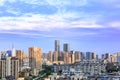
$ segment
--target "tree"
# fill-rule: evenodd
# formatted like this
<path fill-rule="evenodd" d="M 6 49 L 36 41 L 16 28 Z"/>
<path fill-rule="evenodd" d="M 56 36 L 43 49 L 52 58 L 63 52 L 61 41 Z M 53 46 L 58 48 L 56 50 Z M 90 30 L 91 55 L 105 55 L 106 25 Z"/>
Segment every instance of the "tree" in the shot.
<path fill-rule="evenodd" d="M 61 75 L 62 74 L 62 70 L 59 70 L 59 74 Z"/>

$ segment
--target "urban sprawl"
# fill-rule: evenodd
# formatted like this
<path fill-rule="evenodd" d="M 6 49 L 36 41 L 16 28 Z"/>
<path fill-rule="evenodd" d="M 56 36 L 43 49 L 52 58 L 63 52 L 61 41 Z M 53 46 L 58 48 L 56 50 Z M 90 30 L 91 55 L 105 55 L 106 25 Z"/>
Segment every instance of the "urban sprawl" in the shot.
<path fill-rule="evenodd" d="M 111 54 L 109 53 L 103 53 L 101 56 L 99 55 L 95 52 L 84 52 L 72 50 L 70 50 L 70 44 L 68 43 L 63 44 L 63 50 L 60 50 L 60 42 L 59 40 L 55 40 L 55 49 L 54 51 L 50 51 L 46 53 L 44 53 L 42 52 L 42 48 L 36 47 L 32 47 L 28 48 L 28 55 L 23 52 L 25 51 L 21 50 L 16 50 L 14 47 L 10 50 L 1 51 L 0 54 L 0 80 L 120 80 L 120 52 L 116 52 Z"/>

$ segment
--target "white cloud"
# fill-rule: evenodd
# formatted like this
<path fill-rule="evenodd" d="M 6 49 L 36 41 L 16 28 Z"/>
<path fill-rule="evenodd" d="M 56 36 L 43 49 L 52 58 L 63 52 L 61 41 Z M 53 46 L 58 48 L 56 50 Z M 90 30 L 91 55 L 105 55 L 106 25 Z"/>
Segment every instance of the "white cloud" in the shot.
<path fill-rule="evenodd" d="M 107 25 L 109 26 L 117 28 L 120 28 L 120 21 L 113 21 L 115 22 L 111 22 Z"/>
<path fill-rule="evenodd" d="M 39 37 L 56 37 L 49 34 L 45 35 L 47 34 L 38 33 L 35 33 L 31 32 L 33 33 L 28 32 L 18 31 L 11 31 L 7 30 L 9 31 L 5 30 L 6 31 L 0 31 L 0 33 L 5 34 L 14 34 L 27 36 L 36 38 Z M 1 38 L 0 37 L 0 39 L 1 39 Z"/>
<path fill-rule="evenodd" d="M 74 21 L 70 21 L 68 20 L 72 18 L 76 18 L 74 14 L 71 13 L 70 15 L 70 13 L 66 14 L 68 13 L 62 15 L 62 14 L 57 15 L 59 14 L 53 15 L 36 15 L 32 14 L 30 17 L 30 13 L 28 17 L 27 13 L 25 16 L 17 17 L 1 17 L 0 20 L 0 30 L 37 30 L 44 31 L 53 29 L 58 28 L 75 28 L 79 27 L 84 28 L 98 28 L 102 27 L 101 25 L 97 24 L 97 19 L 82 19 Z M 68 19 L 66 19 L 67 17 Z"/>
<path fill-rule="evenodd" d="M 95 16 L 95 14 L 86 13 L 82 12 L 82 11 L 78 13 L 79 12 L 64 12 L 64 9 L 63 12 L 59 12 L 53 15 L 44 15 L 28 13 L 23 15 L 24 16 L 16 17 L 1 17 L 0 20 L 0 30 L 33 30 L 46 31 L 57 28 L 103 28 L 108 26 L 101 25 L 97 23 L 102 19 L 98 18 L 102 16 L 98 15 Z M 47 4 L 55 6 L 59 8 L 62 8 L 60 7 L 67 5 L 71 5 L 72 7 L 73 3 L 75 6 L 81 6 L 85 5 L 90 1 L 86 0 L 74 0 L 74 3 L 73 1 L 73 0 L 44 0 L 45 1 L 37 0 L 30 0 L 32 1 L 26 0 L 21 0 L 19 1 L 23 1 L 30 4 Z M 19 14 L 20 13 L 19 11 L 17 12 L 11 9 L 10 9 L 8 10 L 7 11 L 7 12 L 15 14 Z M 0 1 L 2 4 L 6 1 L 11 1 L 11 3 L 17 1 L 15 0 L 2 0 Z M 117 23 L 114 23 L 114 25 L 112 24 L 109 25 L 115 26 L 118 27 L 115 24 Z M 75 20 L 74 19 L 79 18 L 78 20 Z M 111 2 L 114 0 L 110 0 Z M 73 20 L 74 21 L 70 20 L 73 19 Z M 39 3 L 36 2 L 41 2 Z M 95 0 L 91 0 L 93 1 Z M 118 23 L 117 24 L 118 26 Z"/>

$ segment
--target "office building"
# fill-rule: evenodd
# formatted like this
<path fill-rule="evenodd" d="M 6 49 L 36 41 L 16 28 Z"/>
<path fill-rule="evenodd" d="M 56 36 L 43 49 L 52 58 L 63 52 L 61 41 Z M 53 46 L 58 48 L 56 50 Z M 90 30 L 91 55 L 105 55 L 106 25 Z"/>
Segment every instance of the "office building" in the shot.
<path fill-rule="evenodd" d="M 92 59 L 96 60 L 96 53 L 94 51 L 92 54 Z"/>
<path fill-rule="evenodd" d="M 1 59 L 4 59 L 8 57 L 8 53 L 7 55 L 6 51 L 1 51 Z"/>
<path fill-rule="evenodd" d="M 63 44 L 63 51 L 66 52 L 70 52 L 70 45 L 68 43 L 64 43 L 66 44 Z"/>
<path fill-rule="evenodd" d="M 108 59 L 109 61 L 110 57 L 110 53 L 106 53 L 105 55 L 105 59 Z"/>
<path fill-rule="evenodd" d="M 3 80 L 4 79 L 9 76 L 14 76 L 12 77 L 16 80 L 19 78 L 19 60 L 15 57 L 7 57 L 5 58 L 3 60 L 3 57 L 0 61 L 0 67 L 1 65 L 0 70 L 0 76 Z"/>
<path fill-rule="evenodd" d="M 81 55 L 80 51 L 75 51 L 75 62 L 77 62 L 81 61 Z"/>
<path fill-rule="evenodd" d="M 59 40 L 55 40 L 55 51 L 58 52 L 58 61 L 61 61 L 60 48 L 60 41 Z"/>
<path fill-rule="evenodd" d="M 27 59 L 27 55 L 25 55 L 23 50 L 16 50 L 16 56 L 19 60 L 19 66 L 21 72 L 24 62 L 23 61 L 26 57 Z"/>
<path fill-rule="evenodd" d="M 6 52 L 8 55 L 8 57 L 11 57 L 12 55 L 12 51 L 11 50 L 7 50 Z"/>
<path fill-rule="evenodd" d="M 71 63 L 74 63 L 75 61 L 75 56 L 74 51 L 70 51 L 71 59 Z"/>
<path fill-rule="evenodd" d="M 33 47 L 29 48 L 28 52 L 29 50 L 29 66 L 32 70 L 32 72 L 30 72 L 34 75 L 37 75 L 38 73 L 42 68 L 42 49 L 37 47 Z"/>
<path fill-rule="evenodd" d="M 55 51 L 53 53 L 53 59 L 54 63 L 57 63 L 58 61 L 58 53 L 59 52 Z"/>
<path fill-rule="evenodd" d="M 92 52 L 86 52 L 86 59 L 88 60 L 92 60 Z"/>
<path fill-rule="evenodd" d="M 16 51 L 13 45 L 12 50 L 12 57 L 16 57 Z"/>
<path fill-rule="evenodd" d="M 55 40 L 55 51 L 60 52 L 60 41 L 59 40 Z"/>
<path fill-rule="evenodd" d="M 53 58 L 53 56 L 52 51 L 49 51 L 48 56 L 48 62 L 49 60 L 52 64 Z"/>
<path fill-rule="evenodd" d="M 71 55 L 67 52 L 65 52 L 64 55 L 64 64 L 71 64 Z"/>
<path fill-rule="evenodd" d="M 79 53 L 81 54 L 81 59 L 82 61 L 86 59 L 86 53 L 84 52 Z"/>

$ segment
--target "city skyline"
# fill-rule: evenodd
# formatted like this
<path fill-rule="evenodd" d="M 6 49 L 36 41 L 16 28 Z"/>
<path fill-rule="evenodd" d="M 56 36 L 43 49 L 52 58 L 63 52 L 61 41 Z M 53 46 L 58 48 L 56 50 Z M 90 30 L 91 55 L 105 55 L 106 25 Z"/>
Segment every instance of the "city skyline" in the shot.
<path fill-rule="evenodd" d="M 120 32 L 120 18 L 119 13 L 120 15 L 120 1 L 116 0 L 97 1 L 95 0 L 63 0 L 65 1 L 59 0 L 30 0 L 32 1 L 26 0 L 1 0 L 0 3 L 0 51 L 4 50 L 8 50 L 12 48 L 12 44 L 14 44 L 16 49 L 20 49 L 25 50 L 25 53 L 28 53 L 28 48 L 33 46 L 37 46 L 43 48 L 43 52 L 47 52 L 51 50 L 54 51 L 54 40 L 60 40 L 60 49 L 63 50 L 63 47 L 62 49 L 64 43 L 69 43 L 70 45 L 70 49 L 72 50 L 84 52 L 90 51 L 91 52 L 96 52 L 97 54 L 112 53 L 120 52 L 120 36 L 119 38 Z"/>

